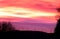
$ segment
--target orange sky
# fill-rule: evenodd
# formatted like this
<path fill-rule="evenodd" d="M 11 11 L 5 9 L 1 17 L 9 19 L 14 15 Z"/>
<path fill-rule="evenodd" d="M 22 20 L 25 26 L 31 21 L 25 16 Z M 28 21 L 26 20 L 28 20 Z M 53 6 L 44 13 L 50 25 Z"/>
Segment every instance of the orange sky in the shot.
<path fill-rule="evenodd" d="M 58 12 L 54 8 L 56 8 L 57 6 L 59 6 L 59 0 L 9 0 L 9 1 L 8 0 L 2 0 L 0 1 L 0 7 L 3 8 L 4 10 L 2 10 L 0 9 L 0 13 L 3 13 L 5 15 L 7 17 L 7 16 L 5 15 L 6 14 L 6 12 L 8 13 L 12 13 L 15 12 L 16 10 L 12 12 L 11 12 L 12 11 L 12 8 L 11 9 L 9 7 L 13 7 L 13 8 L 15 7 L 17 9 L 17 8 L 24 8 L 19 10 L 20 11 L 24 10 L 24 9 L 27 9 L 27 10 L 25 10 L 25 12 L 16 12 L 16 14 L 18 13 L 19 14 L 21 15 L 21 13 L 25 14 L 28 13 L 27 16 L 25 15 L 25 16 L 23 15 L 23 16 L 17 16 L 17 15 L 14 15 L 15 17 L 22 17 L 22 18 L 26 18 L 27 17 L 28 18 L 34 17 L 35 19 L 36 17 L 40 17 L 40 16 L 50 16 L 50 14 L 47 14 L 47 13 L 51 13 L 51 16 L 52 16 L 52 14 L 54 14 Z M 32 13 L 31 15 L 28 13 L 28 11 Z M 40 15 L 38 14 L 38 15 L 36 15 L 38 11 L 38 13 L 41 13 Z M 0 14 L 1 15 L 1 17 L 5 17 L 2 14 Z M 6 9 L 10 9 L 9 11 L 6 11 Z M 35 13 L 35 15 L 33 15 Z M 12 16 L 9 14 L 10 16 Z M 54 17 L 55 15 L 53 15 Z M 4 11 L 5 10 L 5 12 Z M 45 14 L 43 15 L 43 14 Z M 5 9 L 4 9 L 5 8 Z M 27 11 L 27 12 L 26 11 Z M 4 13 L 5 13 L 5 14 Z M 29 15 L 30 15 L 30 16 Z M 39 15 L 39 16 L 38 16 Z M 52 19 L 52 18 L 51 19 Z"/>
<path fill-rule="evenodd" d="M 19 18 L 31 18 L 32 19 L 32 16 L 34 19 L 38 19 L 38 17 L 45 16 L 45 19 L 48 19 L 48 17 L 50 17 L 50 19 L 53 19 L 51 18 L 52 15 L 54 17 L 54 20 L 55 20 L 55 17 L 57 12 L 55 8 L 58 7 L 60 3 L 59 0 L 9 0 L 9 1 L 8 0 L 2 0 L 0 1 L 0 18 L 4 17 L 4 18 L 7 17 L 8 15 L 7 13 L 14 13 L 14 14 L 9 14 L 9 18 L 10 16 L 13 16 L 13 17 L 19 17 Z M 18 16 L 18 14 L 20 14 L 21 16 Z M 16 8 L 14 11 L 13 8 Z M 17 8 L 20 8 L 20 9 L 17 10 Z M 10 7 L 12 7 L 11 10 Z M 21 8 L 23 8 L 22 10 Z M 2 9 L 4 9 L 3 11 Z M 23 10 L 24 12 L 22 12 Z M 28 12 L 30 12 L 29 14 Z M 1 13 L 3 13 L 2 15 Z M 6 10 L 6 9 L 8 9 Z M 26 9 L 28 9 L 26 10 Z M 19 12 L 19 11 L 21 11 Z M 37 12 L 39 12 L 37 13 Z M 17 13 L 19 13 L 17 14 Z M 50 13 L 48 14 L 48 13 Z M 22 15 L 22 14 L 24 14 Z M 10 9 L 10 10 L 9 10 Z M 15 11 L 16 11 L 16 12 Z M 5 13 L 5 14 L 4 13 Z M 15 14 L 16 13 L 16 14 Z M 50 14 L 51 13 L 51 14 Z M 6 14 L 7 14 L 7 15 Z M 47 16 L 47 17 L 46 17 Z M 36 18 L 37 17 L 37 18 Z"/>

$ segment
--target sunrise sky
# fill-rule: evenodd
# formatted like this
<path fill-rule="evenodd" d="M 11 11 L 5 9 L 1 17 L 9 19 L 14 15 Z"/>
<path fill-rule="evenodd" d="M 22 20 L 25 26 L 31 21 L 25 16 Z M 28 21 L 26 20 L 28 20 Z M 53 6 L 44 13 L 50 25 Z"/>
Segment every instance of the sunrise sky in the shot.
<path fill-rule="evenodd" d="M 59 2 L 59 0 L 0 0 L 0 21 L 10 21 L 10 22 L 17 22 L 17 23 L 12 23 L 16 27 L 16 29 L 18 29 L 18 30 L 37 30 L 37 31 L 44 31 L 44 32 L 52 33 L 54 30 L 57 20 L 56 16 L 58 12 L 57 12 L 56 8 L 60 6 L 59 4 L 60 4 Z M 34 25 L 35 22 L 36 26 Z M 22 24 L 19 24 L 19 23 L 22 23 Z M 29 25 L 26 24 L 29 23 Z M 19 25 L 21 25 L 20 27 Z M 31 24 L 31 23 L 33 23 Z M 37 24 L 37 23 L 39 23 Z M 47 25 L 49 25 L 47 26 Z M 22 27 L 24 27 L 22 28 Z M 50 28 L 49 28 L 50 27 Z M 23 29 L 24 28 L 24 29 Z"/>

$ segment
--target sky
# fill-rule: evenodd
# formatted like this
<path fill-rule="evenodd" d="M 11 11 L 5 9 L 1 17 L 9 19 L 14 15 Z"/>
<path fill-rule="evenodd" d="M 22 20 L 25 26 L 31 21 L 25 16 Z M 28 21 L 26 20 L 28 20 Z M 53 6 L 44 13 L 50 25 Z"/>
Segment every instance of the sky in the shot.
<path fill-rule="evenodd" d="M 35 31 L 33 30 L 39 31 L 43 31 L 49 33 L 55 32 L 54 31 L 55 26 L 56 27 L 57 20 L 56 16 L 58 13 L 56 9 L 56 8 L 60 7 L 59 3 L 60 5 L 60 1 L 58 0 L 8 0 L 10 1 L 6 0 L 0 0 L 0 21 L 7 21 L 12 22 L 13 26 L 18 30 L 31 30 Z M 29 25 L 28 26 L 28 24 L 29 24 Z"/>

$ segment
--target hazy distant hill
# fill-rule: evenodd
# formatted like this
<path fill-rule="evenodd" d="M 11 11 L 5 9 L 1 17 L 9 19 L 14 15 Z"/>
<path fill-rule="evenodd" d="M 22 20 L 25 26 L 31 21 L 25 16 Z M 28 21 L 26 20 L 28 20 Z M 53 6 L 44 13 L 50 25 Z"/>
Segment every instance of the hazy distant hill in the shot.
<path fill-rule="evenodd" d="M 54 29 L 56 25 L 56 23 L 34 23 L 22 22 L 12 22 L 12 25 L 18 30 L 26 30 L 39 31 L 50 32 L 54 32 Z"/>

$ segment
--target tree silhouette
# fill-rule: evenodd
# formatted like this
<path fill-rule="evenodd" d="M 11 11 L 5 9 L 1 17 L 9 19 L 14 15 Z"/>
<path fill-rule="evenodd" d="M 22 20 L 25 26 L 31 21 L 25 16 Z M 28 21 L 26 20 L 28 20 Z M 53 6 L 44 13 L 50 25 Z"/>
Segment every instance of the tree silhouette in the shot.
<path fill-rule="evenodd" d="M 58 14 L 59 15 L 57 15 L 59 19 L 58 18 L 57 23 L 54 33 L 55 38 L 53 39 L 60 39 L 60 8 L 57 8 Z"/>
<path fill-rule="evenodd" d="M 56 28 L 55 29 L 55 33 L 60 33 L 60 18 L 57 22 Z"/>
<path fill-rule="evenodd" d="M 60 13 L 60 8 L 55 9 L 58 11 L 59 15 L 57 15 L 59 18 L 57 22 L 56 28 L 55 29 L 55 33 L 59 33 L 60 31 L 60 15 L 59 17 Z"/>
<path fill-rule="evenodd" d="M 60 12 L 60 8 L 55 9 L 59 12 Z"/>
<path fill-rule="evenodd" d="M 11 23 L 9 22 L 2 22 L 1 24 L 2 30 L 2 32 L 5 32 L 10 31 L 15 29 L 13 28 Z"/>

